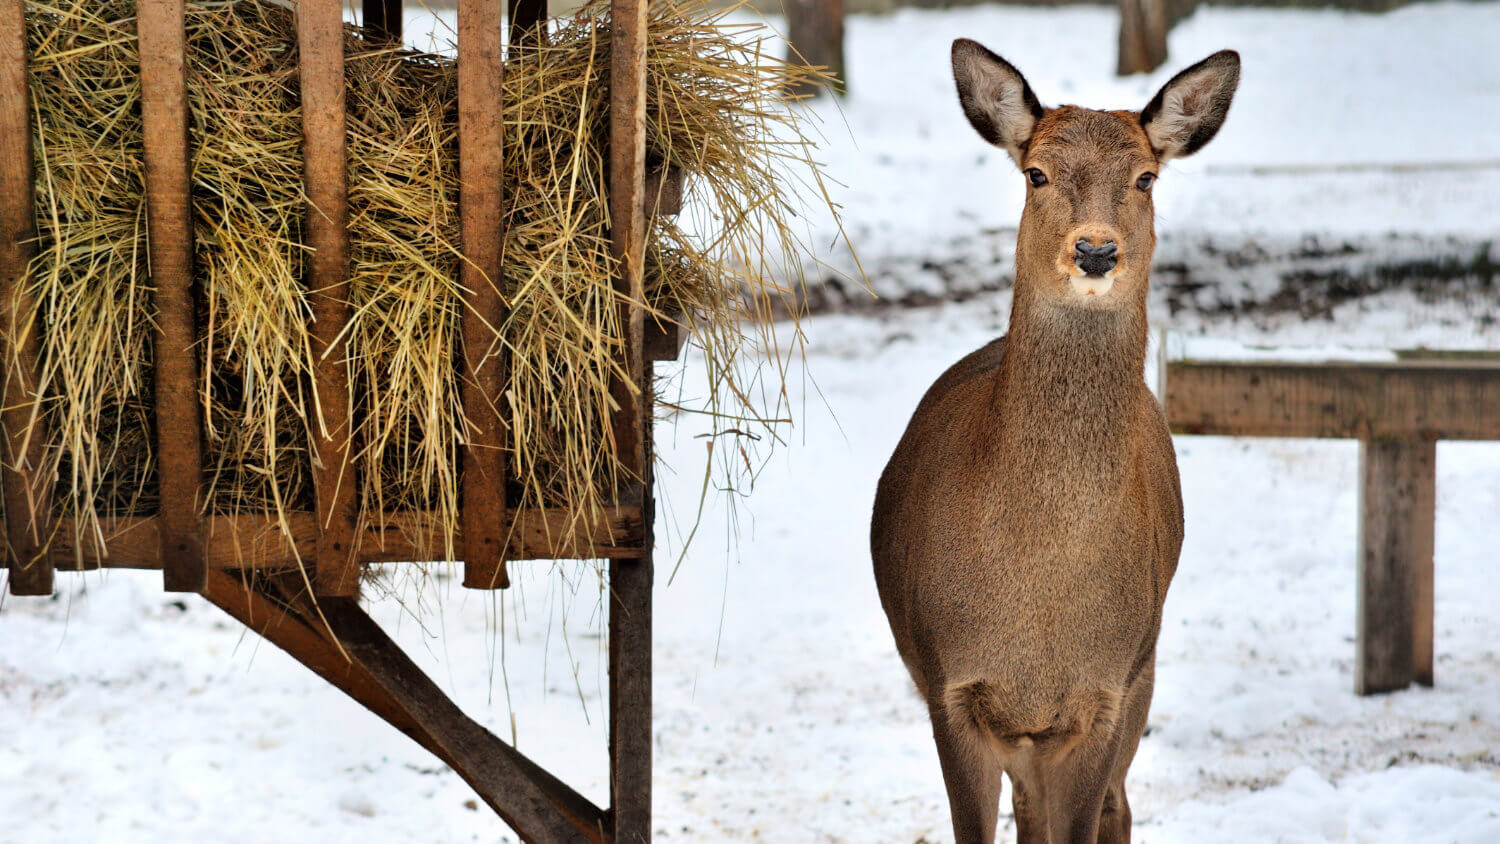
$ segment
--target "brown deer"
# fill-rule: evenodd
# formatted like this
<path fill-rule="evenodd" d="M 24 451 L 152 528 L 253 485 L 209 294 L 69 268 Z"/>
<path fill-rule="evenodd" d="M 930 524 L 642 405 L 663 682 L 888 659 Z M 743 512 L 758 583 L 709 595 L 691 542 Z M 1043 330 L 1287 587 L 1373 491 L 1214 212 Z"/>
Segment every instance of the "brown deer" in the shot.
<path fill-rule="evenodd" d="M 877 584 L 900 653 L 929 709 L 958 843 L 994 841 L 1003 771 L 1012 781 L 1018 838 L 1023 842 L 1127 842 L 1131 823 L 1123 782 L 1147 721 L 1163 600 L 1177 564 L 1183 535 L 1181 496 L 1173 446 L 1161 407 L 1144 384 L 1149 268 L 1155 243 L 1151 189 L 1162 163 L 1200 150 L 1221 128 L 1238 83 L 1239 57 L 1222 51 L 1172 77 L 1141 112 L 1043 107 L 1017 69 L 976 42 L 959 38 L 952 47 L 953 70 L 963 111 L 981 137 L 1011 154 L 1029 182 L 1017 239 L 1015 285 L 1009 332 L 955 364 L 927 391 L 880 479 L 870 541 Z"/>

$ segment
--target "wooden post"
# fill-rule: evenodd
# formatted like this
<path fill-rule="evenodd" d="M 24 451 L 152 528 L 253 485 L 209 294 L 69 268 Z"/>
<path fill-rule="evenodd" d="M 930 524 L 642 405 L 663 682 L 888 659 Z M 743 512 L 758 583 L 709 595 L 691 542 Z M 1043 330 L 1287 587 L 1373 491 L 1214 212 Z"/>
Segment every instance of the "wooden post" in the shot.
<path fill-rule="evenodd" d="M 1167 35 L 1168 25 L 1166 0 L 1119 0 L 1120 18 L 1117 73 L 1122 76 L 1137 73 L 1147 73 L 1162 65 L 1167 58 Z"/>
<path fill-rule="evenodd" d="M 792 54 L 788 57 L 791 62 L 805 66 L 826 68 L 828 73 L 834 77 L 834 92 L 842 94 L 847 92 L 846 67 L 844 53 L 844 23 L 843 0 L 789 0 L 785 5 L 787 15 L 788 41 Z M 816 95 L 824 90 L 825 85 L 813 83 L 788 91 L 794 95 Z"/>
<path fill-rule="evenodd" d="M 155 381 L 156 456 L 161 518 L 160 546 L 165 588 L 170 591 L 202 591 L 206 576 L 199 498 L 201 483 L 201 414 L 193 290 L 193 268 L 183 0 L 139 0 L 138 23 L 151 281 L 156 288 Z"/>
<path fill-rule="evenodd" d="M 356 482 L 351 450 L 352 416 L 344 334 L 350 317 L 347 276 L 349 239 L 348 232 L 343 25 L 340 0 L 303 0 L 296 6 L 303 131 L 304 179 L 308 198 L 306 242 L 312 248 L 307 277 L 313 320 L 314 381 L 317 412 L 313 422 L 314 478 L 319 534 L 316 556 L 315 587 L 319 595 L 350 596 L 358 594 L 359 564 L 355 539 Z"/>
<path fill-rule="evenodd" d="M 500 334 L 507 313 L 502 294 L 502 250 L 505 232 L 502 162 L 503 129 L 502 122 L 502 0 L 460 0 L 458 8 L 458 75 L 461 230 L 464 259 L 460 280 L 468 298 L 461 322 L 465 371 L 460 395 L 467 423 L 462 482 L 463 585 L 472 588 L 506 588 L 509 584 L 505 561 L 510 529 L 506 506 L 506 423 L 503 415 L 506 360 Z"/>
<path fill-rule="evenodd" d="M 361 25 L 367 33 L 378 39 L 393 42 L 400 42 L 403 35 L 403 0 L 363 0 Z"/>
<path fill-rule="evenodd" d="M 649 412 L 644 354 L 643 269 L 645 226 L 645 107 L 647 0 L 612 0 L 610 207 L 613 253 L 620 265 L 616 288 L 621 299 L 619 316 L 622 334 L 621 369 L 625 374 L 612 380 L 611 393 L 616 405 L 611 430 L 620 466 L 616 484 L 618 503 L 641 507 L 646 537 L 642 559 L 614 561 L 610 569 L 610 618 L 609 622 L 611 799 L 615 841 L 636 843 L 651 840 L 652 760 L 652 679 L 651 594 L 653 574 L 650 545 L 651 494 L 649 456 Z"/>
<path fill-rule="evenodd" d="M 0 358 L 3 381 L 3 409 L 0 413 L 0 425 L 3 429 L 3 494 L 8 522 L 5 538 L 9 547 L 9 590 L 16 595 L 49 595 L 53 590 L 53 563 L 45 551 L 51 536 L 51 482 L 41 470 L 47 434 L 41 418 L 38 372 L 39 341 L 35 301 L 27 285 L 28 265 L 33 255 L 33 182 L 24 0 L 0 0 L 0 148 L 6 151 L 0 158 L 0 332 L 4 332 Z"/>
<path fill-rule="evenodd" d="M 1360 508 L 1358 549 L 1356 693 L 1364 695 L 1405 688 L 1413 682 L 1433 685 L 1433 566 L 1435 506 L 1435 442 L 1416 438 L 1403 440 L 1364 440 L 1360 448 Z"/>

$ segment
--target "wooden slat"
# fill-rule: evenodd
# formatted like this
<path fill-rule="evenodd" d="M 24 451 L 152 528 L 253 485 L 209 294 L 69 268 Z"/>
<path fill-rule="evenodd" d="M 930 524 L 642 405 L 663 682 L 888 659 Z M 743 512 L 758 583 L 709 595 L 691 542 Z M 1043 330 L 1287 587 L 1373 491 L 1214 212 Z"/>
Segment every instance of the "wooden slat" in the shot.
<path fill-rule="evenodd" d="M 607 823 L 603 811 L 462 713 L 408 658 L 351 599 L 331 599 L 314 608 L 299 591 L 301 578 L 257 579 L 249 584 L 227 573 L 211 572 L 205 597 L 428 750 L 463 777 L 491 807 L 530 840 L 583 840 L 603 843 Z"/>
<path fill-rule="evenodd" d="M 502 157 L 502 0 L 460 0 L 458 11 L 458 92 L 460 141 L 461 223 L 464 257 L 460 278 L 467 297 L 462 326 L 465 368 L 461 399 L 468 425 L 462 483 L 464 586 L 472 588 L 503 588 L 509 585 L 505 567 L 507 533 L 506 506 L 506 425 L 502 415 L 506 362 L 497 334 L 506 316 L 500 289 L 504 231 Z"/>
<path fill-rule="evenodd" d="M 33 255 L 33 181 L 27 63 L 23 0 L 0 0 L 0 151 L 0 248 L 0 369 L 3 373 L 3 410 L 0 415 L 4 446 L 1 486 L 8 520 L 9 591 L 18 595 L 49 595 L 53 588 L 52 562 L 42 551 L 50 536 L 51 486 L 41 469 L 47 432 L 41 420 L 37 373 L 39 338 L 33 318 L 36 303 L 27 286 L 27 267 Z"/>
<path fill-rule="evenodd" d="M 548 12 L 548 0 L 509 0 L 509 42 L 512 48 L 536 45 L 543 39 Z"/>
<path fill-rule="evenodd" d="M 655 567 L 648 549 L 641 559 L 616 559 L 610 563 L 609 686 L 611 789 L 615 841 L 636 844 L 651 841 L 653 744 L 652 740 L 653 678 L 652 593 Z"/>
<path fill-rule="evenodd" d="M 356 483 L 352 458 L 352 415 L 344 333 L 351 315 L 348 297 L 348 230 L 343 27 L 340 0 L 303 0 L 296 6 L 303 130 L 304 176 L 308 198 L 306 242 L 312 248 L 307 279 L 314 322 L 311 331 L 315 360 L 314 377 L 319 413 L 313 432 L 315 455 L 314 480 L 320 536 L 317 546 L 315 586 L 320 595 L 351 596 L 358 592 L 359 568 L 355 538 Z"/>
<path fill-rule="evenodd" d="M 385 41 L 400 42 L 403 36 L 403 0 L 363 0 L 361 25 L 369 35 Z"/>
<path fill-rule="evenodd" d="M 600 522 L 570 535 L 570 513 L 560 510 L 511 512 L 516 531 L 511 540 L 511 560 L 634 558 L 644 554 L 642 512 L 631 507 L 611 507 Z M 205 520 L 204 557 L 210 570 L 291 568 L 314 554 L 318 539 L 317 518 L 308 512 L 289 515 L 290 540 L 276 519 L 264 516 L 218 516 Z M 75 556 L 72 520 L 60 520 L 47 556 L 59 569 L 72 571 L 99 568 L 161 569 L 161 523 L 158 517 L 102 518 L 103 556 L 90 542 Z M 442 536 L 434 529 L 424 535 L 422 525 L 434 525 L 438 519 L 430 514 L 402 514 L 391 517 L 385 527 L 367 526 L 358 537 L 362 562 L 437 561 L 418 550 L 443 547 Z"/>
<path fill-rule="evenodd" d="M 1356 692 L 1363 695 L 1402 689 L 1414 682 L 1433 685 L 1433 568 L 1435 505 L 1435 442 L 1415 439 L 1362 441 L 1360 457 L 1360 510 L 1358 547 Z"/>
<path fill-rule="evenodd" d="M 207 570 L 202 547 L 199 496 L 201 481 L 201 406 L 198 400 L 199 370 L 195 346 L 195 310 L 192 285 L 193 251 L 191 220 L 183 0 L 139 0 L 138 13 L 150 265 L 156 305 L 155 372 L 156 452 L 161 514 L 160 536 L 165 588 L 170 591 L 198 591 L 203 588 Z"/>
<path fill-rule="evenodd" d="M 645 158 L 645 60 L 647 3 L 643 0 L 612 0 L 610 138 L 610 211 L 612 227 L 612 254 L 621 263 L 616 288 L 622 298 L 619 315 L 623 341 L 619 365 L 624 375 L 617 375 L 611 382 L 611 395 L 616 407 L 610 428 L 622 473 L 620 503 L 638 503 L 645 493 L 639 481 L 644 478 L 644 441 L 648 416 L 640 388 L 644 366 L 643 258 L 645 226 L 644 203 Z"/>
<path fill-rule="evenodd" d="M 1210 362 L 1172 362 L 1167 365 L 1165 410 L 1174 433 L 1240 436 L 1274 436 L 1397 439 L 1500 439 L 1500 362 L 1479 360 L 1433 361 L 1414 360 L 1383 363 L 1336 363 L 1302 364 Z"/>

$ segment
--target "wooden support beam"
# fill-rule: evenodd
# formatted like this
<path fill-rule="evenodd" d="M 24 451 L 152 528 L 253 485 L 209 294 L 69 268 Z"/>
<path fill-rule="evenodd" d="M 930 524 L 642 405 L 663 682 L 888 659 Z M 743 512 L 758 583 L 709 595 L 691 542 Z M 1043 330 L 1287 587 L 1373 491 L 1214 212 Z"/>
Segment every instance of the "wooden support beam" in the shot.
<path fill-rule="evenodd" d="M 1174 433 L 1239 436 L 1327 437 L 1365 439 L 1412 439 L 1500 440 L 1500 360 L 1404 360 L 1385 363 L 1345 362 L 1288 364 L 1268 362 L 1170 362 L 1167 366 L 1166 412 Z"/>
<path fill-rule="evenodd" d="M 1138 73 L 1150 73 L 1164 63 L 1167 57 L 1167 35 L 1169 24 L 1166 0 L 1119 0 L 1120 19 L 1117 62 L 1117 74 L 1123 76 Z"/>
<path fill-rule="evenodd" d="M 0 412 L 3 446 L 0 486 L 9 520 L 5 540 L 8 546 L 9 590 L 16 595 L 50 595 L 53 589 L 53 565 L 45 550 L 51 536 L 51 482 L 41 470 L 47 435 L 42 419 L 38 372 L 39 343 L 36 302 L 27 283 L 29 263 L 34 255 L 33 182 L 24 0 L 0 0 L 0 148 L 6 151 L 0 158 L 0 376 L 3 380 L 3 408 Z"/>
<path fill-rule="evenodd" d="M 652 795 L 652 703 L 652 592 L 654 577 L 654 564 L 649 554 L 640 559 L 612 561 L 610 567 L 609 668 L 609 692 L 611 791 L 615 841 L 636 844 L 651 841 Z"/>
<path fill-rule="evenodd" d="M 1429 440 L 1362 440 L 1360 450 L 1360 509 L 1358 545 L 1356 693 L 1365 695 L 1405 688 L 1414 682 L 1429 686 L 1433 683 L 1435 471 L 1435 443 Z"/>
<path fill-rule="evenodd" d="M 403 36 L 403 0 L 363 0 L 361 24 L 369 36 L 382 40 L 400 43 Z"/>
<path fill-rule="evenodd" d="M 220 572 L 212 572 L 204 593 L 207 599 L 280 648 L 442 760 L 472 786 L 481 798 L 529 842 L 579 841 L 605 842 L 608 824 L 605 812 L 462 713 L 351 598 L 323 598 L 315 608 L 301 589 L 300 577 L 257 577 L 248 581 Z"/>
<path fill-rule="evenodd" d="M 502 157 L 503 146 L 502 103 L 502 0 L 458 0 L 458 82 L 461 228 L 464 257 L 460 280 L 468 298 L 461 323 L 465 368 L 460 396 L 467 425 L 462 480 L 464 586 L 472 588 L 506 588 L 509 584 L 505 563 L 511 530 L 506 517 L 506 423 L 503 415 L 507 360 L 500 337 L 507 310 L 502 294 L 502 250 L 505 232 Z"/>
<path fill-rule="evenodd" d="M 512 560 L 630 558 L 643 556 L 644 529 L 640 509 L 614 506 L 599 523 L 580 527 L 565 510 L 511 512 L 509 517 L 516 527 L 511 546 Z M 293 568 L 315 554 L 319 533 L 315 514 L 295 513 L 289 515 L 290 539 L 276 518 L 265 516 L 218 516 L 205 520 L 204 558 L 210 570 Z M 56 527 L 56 536 L 45 554 L 59 569 L 71 571 L 111 568 L 162 569 L 160 517 L 102 518 L 103 554 L 90 542 L 75 552 L 72 520 L 60 520 Z M 390 515 L 384 526 L 366 525 L 358 539 L 361 561 L 381 563 L 434 561 L 419 555 L 419 549 L 443 547 L 435 516 L 427 512 Z M 0 530 L 9 526 L 0 521 Z"/>
<path fill-rule="evenodd" d="M 610 424 L 618 462 L 617 490 L 619 503 L 639 503 L 645 494 L 642 482 L 645 476 L 645 439 L 649 420 L 641 388 L 644 369 L 644 279 L 643 274 L 645 219 L 643 198 L 645 178 L 645 64 L 647 0 L 612 0 L 610 136 L 610 216 L 612 224 L 612 253 L 620 267 L 615 289 L 620 298 L 619 321 L 621 327 L 620 372 L 611 381 L 611 396 L 616 406 Z"/>
<path fill-rule="evenodd" d="M 165 588 L 170 591 L 201 591 L 208 573 L 202 545 L 199 497 L 202 479 L 200 382 L 196 346 L 192 235 L 183 0 L 139 0 L 138 23 L 151 282 L 155 288 L 155 404 L 157 473 L 161 516 L 159 522 Z"/>
<path fill-rule="evenodd" d="M 296 8 L 303 131 L 304 180 L 308 198 L 306 240 L 312 250 L 306 274 L 314 323 L 311 328 L 317 415 L 313 425 L 314 485 L 320 534 L 316 550 L 315 586 L 320 595 L 352 596 L 359 590 L 359 563 L 355 541 L 356 479 L 352 455 L 352 420 L 345 333 L 350 318 L 349 287 L 347 281 L 349 240 L 348 229 L 343 22 L 340 0 L 302 0 Z"/>

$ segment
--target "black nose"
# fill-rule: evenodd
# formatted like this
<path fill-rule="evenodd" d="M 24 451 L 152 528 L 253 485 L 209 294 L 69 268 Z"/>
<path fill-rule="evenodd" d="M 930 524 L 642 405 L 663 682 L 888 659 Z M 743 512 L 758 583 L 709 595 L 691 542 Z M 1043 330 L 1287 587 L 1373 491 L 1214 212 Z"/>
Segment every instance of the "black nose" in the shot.
<path fill-rule="evenodd" d="M 1079 239 L 1075 244 L 1075 261 L 1079 268 L 1089 275 L 1102 275 L 1115 267 L 1117 263 L 1117 246 L 1114 241 L 1107 241 L 1099 245 L 1095 245 L 1086 239 Z"/>

